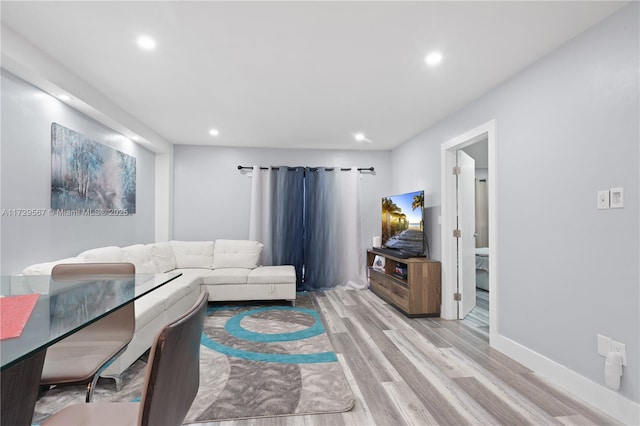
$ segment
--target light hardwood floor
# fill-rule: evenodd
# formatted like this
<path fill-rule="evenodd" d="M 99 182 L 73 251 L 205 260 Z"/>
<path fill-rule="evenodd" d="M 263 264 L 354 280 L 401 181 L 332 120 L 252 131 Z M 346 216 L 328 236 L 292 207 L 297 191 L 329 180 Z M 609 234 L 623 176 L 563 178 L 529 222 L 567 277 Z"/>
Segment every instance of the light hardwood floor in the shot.
<path fill-rule="evenodd" d="M 478 288 L 476 288 L 476 305 L 464 319 L 465 324 L 475 329 L 486 336 L 488 342 L 489 330 L 489 292 Z"/>
<path fill-rule="evenodd" d="M 322 415 L 280 417 L 211 423 L 207 425 L 233 426 L 294 425 L 456 425 L 606 425 L 619 423 L 602 413 L 581 403 L 538 377 L 525 367 L 489 347 L 487 333 L 467 321 L 448 321 L 437 318 L 407 318 L 369 291 L 333 291 L 313 293 L 314 301 L 322 317 L 340 362 L 356 397 L 355 407 L 350 412 Z"/>

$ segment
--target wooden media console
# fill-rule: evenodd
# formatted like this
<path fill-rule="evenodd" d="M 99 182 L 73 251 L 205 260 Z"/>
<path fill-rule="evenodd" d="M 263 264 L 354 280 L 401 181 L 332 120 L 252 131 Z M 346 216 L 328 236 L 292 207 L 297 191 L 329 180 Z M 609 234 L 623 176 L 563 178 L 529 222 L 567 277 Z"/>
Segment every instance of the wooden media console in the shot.
<path fill-rule="evenodd" d="M 439 316 L 441 303 L 441 262 L 423 258 L 409 258 L 405 259 L 389 255 L 367 250 L 367 269 L 371 291 L 387 302 L 391 304 L 409 317 L 430 316 Z M 385 258 L 384 270 L 376 270 L 373 266 L 376 255 Z"/>

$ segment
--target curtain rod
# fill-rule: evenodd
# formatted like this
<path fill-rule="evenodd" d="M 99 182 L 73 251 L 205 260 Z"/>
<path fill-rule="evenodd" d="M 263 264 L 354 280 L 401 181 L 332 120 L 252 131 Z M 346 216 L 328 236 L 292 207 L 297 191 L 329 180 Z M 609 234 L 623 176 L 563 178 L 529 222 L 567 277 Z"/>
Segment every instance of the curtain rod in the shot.
<path fill-rule="evenodd" d="M 357 168 L 357 170 L 361 172 L 363 171 L 367 171 L 374 172 L 374 167 L 370 167 L 366 168 Z M 237 168 L 238 170 L 249 169 L 253 169 L 253 167 L 251 166 L 244 166 L 238 165 Z M 340 168 L 341 171 L 347 171 L 351 170 L 351 168 Z M 267 170 L 271 168 L 269 167 L 262 167 L 261 165 L 260 169 L 263 170 Z M 288 169 L 293 170 L 297 168 L 297 167 L 288 167 Z M 327 170 L 333 170 L 336 168 L 332 167 L 328 167 Z M 318 169 L 318 167 L 310 167 L 310 169 Z M 302 167 L 303 166 L 298 166 L 298 167 Z M 270 166 L 273 167 L 275 166 Z"/>

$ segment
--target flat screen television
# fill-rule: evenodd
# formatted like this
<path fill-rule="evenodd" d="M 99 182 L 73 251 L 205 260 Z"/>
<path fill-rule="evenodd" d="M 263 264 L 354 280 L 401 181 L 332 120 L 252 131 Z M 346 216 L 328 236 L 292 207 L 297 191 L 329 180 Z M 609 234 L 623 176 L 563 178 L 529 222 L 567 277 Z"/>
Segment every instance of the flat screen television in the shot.
<path fill-rule="evenodd" d="M 424 190 L 416 191 L 382 198 L 382 246 L 387 253 L 403 258 L 425 256 L 427 249 L 426 237 L 424 231 Z"/>

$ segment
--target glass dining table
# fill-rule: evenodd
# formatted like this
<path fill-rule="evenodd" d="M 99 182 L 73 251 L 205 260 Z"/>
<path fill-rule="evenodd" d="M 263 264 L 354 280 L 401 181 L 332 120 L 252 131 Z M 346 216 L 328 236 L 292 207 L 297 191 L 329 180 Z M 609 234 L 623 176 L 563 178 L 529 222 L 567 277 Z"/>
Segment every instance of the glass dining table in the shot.
<path fill-rule="evenodd" d="M 80 281 L 54 281 L 51 276 L 0 276 L 0 364 L 2 395 L 0 419 L 2 425 L 30 425 L 37 396 L 40 376 L 47 348 L 55 343 L 179 277 L 182 273 L 171 272 L 158 274 L 137 274 L 130 276 L 106 276 L 96 275 Z"/>

